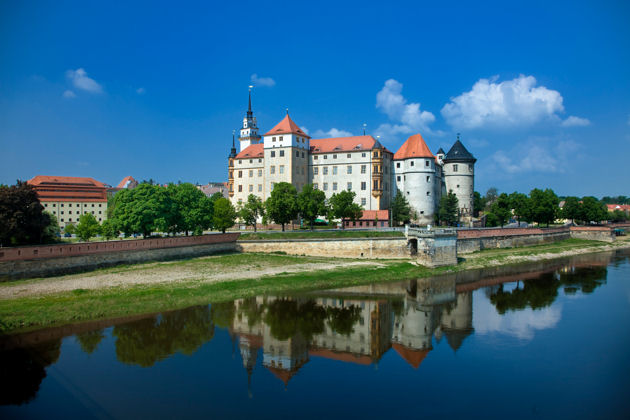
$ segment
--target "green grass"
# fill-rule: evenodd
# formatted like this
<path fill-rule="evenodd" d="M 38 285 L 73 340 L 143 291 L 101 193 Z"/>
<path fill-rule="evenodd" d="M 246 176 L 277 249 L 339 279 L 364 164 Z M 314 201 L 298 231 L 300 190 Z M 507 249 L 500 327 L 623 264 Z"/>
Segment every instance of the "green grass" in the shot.
<path fill-rule="evenodd" d="M 404 233 L 401 231 L 365 231 L 343 230 L 337 230 L 333 231 L 296 231 L 284 232 L 262 233 L 245 233 L 240 235 L 239 240 L 256 240 L 279 239 L 291 239 L 332 238 L 358 238 L 381 237 L 403 237 Z"/>

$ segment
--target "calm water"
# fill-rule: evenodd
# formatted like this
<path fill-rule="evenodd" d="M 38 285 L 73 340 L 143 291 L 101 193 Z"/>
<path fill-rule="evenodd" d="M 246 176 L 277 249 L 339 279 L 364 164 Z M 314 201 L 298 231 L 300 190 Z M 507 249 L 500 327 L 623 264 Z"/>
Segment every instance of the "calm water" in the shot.
<path fill-rule="evenodd" d="M 387 417 L 532 418 L 628 418 L 630 414 L 630 253 L 620 252 L 578 257 L 561 261 L 401 283 L 390 283 L 290 296 L 267 296 L 191 308 L 150 317 L 43 331 L 0 342 L 0 418 L 96 417 L 107 418 L 170 418 L 193 417 L 236 418 L 383 418 Z"/>

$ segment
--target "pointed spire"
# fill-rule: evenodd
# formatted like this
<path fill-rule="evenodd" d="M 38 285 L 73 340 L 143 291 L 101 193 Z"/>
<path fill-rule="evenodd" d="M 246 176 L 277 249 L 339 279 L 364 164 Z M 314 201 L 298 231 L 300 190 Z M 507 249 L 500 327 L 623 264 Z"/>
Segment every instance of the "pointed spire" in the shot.
<path fill-rule="evenodd" d="M 229 157 L 233 159 L 236 155 L 235 140 L 235 130 L 233 130 L 232 135 L 232 147 L 230 151 Z"/>
<path fill-rule="evenodd" d="M 251 104 L 251 91 L 253 87 L 251 84 L 249 87 L 249 96 L 248 107 L 247 116 L 248 118 L 252 118 L 253 114 Z"/>

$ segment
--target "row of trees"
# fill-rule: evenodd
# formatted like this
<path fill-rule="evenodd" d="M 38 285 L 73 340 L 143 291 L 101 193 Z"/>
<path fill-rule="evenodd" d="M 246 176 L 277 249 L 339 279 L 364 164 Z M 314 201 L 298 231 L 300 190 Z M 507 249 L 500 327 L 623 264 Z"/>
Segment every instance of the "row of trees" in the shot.
<path fill-rule="evenodd" d="M 329 219 L 356 220 L 361 217 L 363 208 L 354 202 L 355 193 L 351 191 L 342 191 L 333 195 L 327 200 L 324 192 L 314 188 L 310 183 L 303 187 L 302 191 L 298 193 L 295 187 L 289 183 L 276 183 L 268 199 L 264 202 L 258 197 L 252 194 L 249 195 L 246 202 L 239 202 L 237 213 L 239 218 L 247 225 L 251 226 L 256 230 L 257 220 L 261 217 L 264 225 L 270 221 L 281 225 L 284 232 L 286 225 L 299 216 L 308 223 L 311 231 L 317 218 L 324 215 Z"/>

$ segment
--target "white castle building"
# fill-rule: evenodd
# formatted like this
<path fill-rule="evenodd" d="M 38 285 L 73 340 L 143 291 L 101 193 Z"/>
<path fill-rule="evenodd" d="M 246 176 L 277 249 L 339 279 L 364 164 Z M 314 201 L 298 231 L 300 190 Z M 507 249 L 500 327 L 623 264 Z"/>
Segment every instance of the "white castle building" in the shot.
<path fill-rule="evenodd" d="M 300 128 L 287 114 L 278 124 L 261 137 L 252 109 L 250 92 L 248 109 L 239 136 L 240 150 L 237 154 L 234 137 L 228 161 L 229 171 L 228 175 L 229 195 L 233 204 L 246 201 L 249 194 L 254 194 L 264 200 L 268 198 L 275 184 L 279 182 L 291 183 L 299 191 L 308 183 L 326 193 L 327 198 L 345 189 L 356 192 L 355 201 L 366 210 L 384 210 L 389 208 L 396 193 L 404 194 L 416 214 L 415 222 L 422 224 L 432 224 L 441 196 L 451 190 L 457 195 L 459 202 L 460 218 L 466 220 L 472 216 L 474 185 L 474 164 L 476 160 L 458 139 L 447 154 L 441 148 L 434 156 L 420 134 L 415 134 L 408 138 L 394 155 L 371 135 L 317 139 L 313 139 Z"/>

